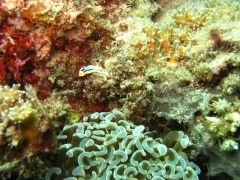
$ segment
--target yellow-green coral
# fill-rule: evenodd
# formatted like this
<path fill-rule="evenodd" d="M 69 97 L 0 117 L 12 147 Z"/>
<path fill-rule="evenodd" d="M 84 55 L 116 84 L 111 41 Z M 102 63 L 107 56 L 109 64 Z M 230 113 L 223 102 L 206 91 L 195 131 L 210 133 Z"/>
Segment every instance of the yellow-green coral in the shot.
<path fill-rule="evenodd" d="M 18 84 L 13 86 L 11 89 L 9 86 L 4 86 L 0 87 L 0 102 L 1 120 L 2 122 L 6 120 L 10 120 L 11 122 L 15 124 L 19 123 L 23 123 L 31 119 L 33 119 L 37 112 L 33 107 L 31 99 L 27 99 L 27 100 L 22 97 L 25 93 L 24 91 L 20 91 L 19 89 L 20 85 Z"/>
<path fill-rule="evenodd" d="M 27 92 L 19 90 L 20 85 L 18 84 L 14 84 L 13 87 L 5 86 L 1 86 L 0 89 L 0 113 L 1 111 L 0 118 L 0 136 L 1 134 L 0 145 L 5 137 L 6 138 L 10 146 L 17 146 L 22 139 L 23 141 L 23 136 L 24 136 L 19 129 L 18 124 L 24 125 L 29 124 L 30 124 L 34 125 L 37 120 L 39 120 L 39 115 L 40 115 L 36 107 L 35 100 L 30 98 L 24 98 L 23 96 Z"/>
<path fill-rule="evenodd" d="M 68 114 L 67 112 L 67 118 L 66 118 L 68 123 L 71 124 L 77 123 L 79 120 L 79 115 L 73 112 L 69 112 Z"/>
<path fill-rule="evenodd" d="M 231 139 L 227 139 L 223 141 L 221 145 L 220 143 L 220 150 L 228 151 L 237 150 L 238 150 L 238 143 L 235 141 Z"/>
<path fill-rule="evenodd" d="M 10 170 L 14 167 L 18 165 L 19 162 L 20 161 L 15 159 L 10 162 L 5 163 L 1 165 L 0 166 L 0 172 L 4 172 L 5 171 Z"/>
<path fill-rule="evenodd" d="M 226 77 L 221 81 L 219 89 L 224 92 L 230 95 L 236 93 L 239 88 L 240 90 L 240 70 L 238 69 L 237 69 L 234 71 Z"/>
<path fill-rule="evenodd" d="M 231 144 L 235 144 L 233 136 L 235 132 L 236 132 L 240 125 L 240 108 L 239 110 L 240 105 L 240 101 L 236 98 L 231 100 L 233 101 L 231 102 L 230 102 L 226 99 L 222 99 L 214 100 L 211 105 L 210 110 L 215 113 L 211 116 L 207 115 L 205 117 L 205 122 L 206 130 L 209 131 L 210 135 L 213 140 L 224 140 L 222 144 L 220 146 L 222 150 L 235 150 L 239 148 L 235 145 L 230 145 L 233 147 L 232 148 L 227 146 L 228 142 L 227 138 L 231 140 Z"/>

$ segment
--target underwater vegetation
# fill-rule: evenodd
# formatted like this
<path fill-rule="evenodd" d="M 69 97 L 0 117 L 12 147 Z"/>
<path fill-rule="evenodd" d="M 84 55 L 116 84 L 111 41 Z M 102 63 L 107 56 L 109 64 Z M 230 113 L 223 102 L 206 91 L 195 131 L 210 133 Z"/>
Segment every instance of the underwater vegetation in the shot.
<path fill-rule="evenodd" d="M 0 179 L 61 179 L 69 177 L 73 179 L 107 179 L 151 179 L 155 175 L 159 179 L 194 179 L 219 178 L 240 179 L 240 173 L 237 160 L 240 156 L 240 44 L 240 2 L 236 0 L 180 0 L 174 1 L 156 0 L 51 0 L 47 3 L 43 0 L 1 0 L 0 5 Z M 88 145 L 83 148 L 84 142 Z"/>

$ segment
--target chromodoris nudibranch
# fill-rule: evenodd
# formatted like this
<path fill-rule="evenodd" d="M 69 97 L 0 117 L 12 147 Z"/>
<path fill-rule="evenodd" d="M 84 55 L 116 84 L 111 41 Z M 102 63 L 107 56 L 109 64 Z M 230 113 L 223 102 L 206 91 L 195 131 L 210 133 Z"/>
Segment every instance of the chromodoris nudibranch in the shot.
<path fill-rule="evenodd" d="M 100 67 L 95 66 L 91 65 L 84 67 L 79 70 L 79 76 L 84 76 L 88 74 L 95 74 L 104 78 L 104 80 L 106 80 L 107 81 L 109 76 L 107 72 Z"/>

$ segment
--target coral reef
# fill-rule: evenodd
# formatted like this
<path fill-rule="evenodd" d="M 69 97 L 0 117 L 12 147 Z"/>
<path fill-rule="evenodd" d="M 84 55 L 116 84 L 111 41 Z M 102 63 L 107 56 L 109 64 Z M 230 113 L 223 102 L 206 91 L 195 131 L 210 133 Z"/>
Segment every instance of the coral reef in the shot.
<path fill-rule="evenodd" d="M 239 132 L 240 46 L 239 36 L 240 20 L 240 5 L 238 0 L 197 0 L 158 1 L 144 0 L 51 0 L 47 3 L 43 0 L 30 1 L 2 0 L 0 4 L 0 77 L 1 92 L 0 119 L 0 165 L 3 170 L 0 173 L 0 179 L 33 178 L 35 173 L 40 180 L 52 164 L 58 151 L 55 138 L 66 124 L 79 123 L 84 116 L 96 112 L 109 112 L 116 108 L 122 112 L 137 125 L 149 127 L 151 131 L 155 130 L 160 134 L 166 129 L 181 131 L 188 135 L 190 146 L 184 151 L 195 152 L 194 155 L 188 155 L 203 169 L 201 175 L 215 175 L 225 172 L 236 179 L 240 178 L 238 174 L 231 175 L 237 167 L 233 165 L 231 170 L 223 171 L 223 166 L 227 153 L 236 153 L 239 148 L 240 139 Z M 107 73 L 105 79 L 93 73 L 86 76 L 79 76 L 79 71 L 87 67 L 102 67 L 97 69 Z M 214 155 L 221 157 L 221 152 L 224 157 L 214 162 Z M 219 171 L 212 170 L 212 166 L 219 167 Z M 15 162 L 20 162 L 18 167 Z M 202 159 L 198 157 L 207 157 Z"/>
<path fill-rule="evenodd" d="M 162 139 L 154 136 L 156 132 L 144 131 L 145 127 L 141 125 L 137 126 L 131 122 L 127 121 L 124 114 L 115 109 L 111 112 L 107 112 L 95 113 L 83 118 L 83 122 L 65 126 L 62 132 L 58 135 L 58 139 L 62 144 L 59 149 L 59 158 L 57 164 L 58 167 L 52 169 L 47 173 L 46 178 L 48 180 L 57 175 L 56 179 L 70 178 L 75 179 L 161 179 L 198 179 L 197 175 L 201 171 L 193 162 L 189 162 L 186 155 L 181 151 L 188 146 L 189 138 L 181 131 L 172 131 L 167 134 Z"/>

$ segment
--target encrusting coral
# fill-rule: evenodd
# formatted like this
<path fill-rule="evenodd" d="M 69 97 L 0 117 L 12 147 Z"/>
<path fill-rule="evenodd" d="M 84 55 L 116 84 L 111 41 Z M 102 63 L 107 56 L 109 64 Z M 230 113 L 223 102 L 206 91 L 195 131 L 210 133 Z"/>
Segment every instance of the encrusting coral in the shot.
<path fill-rule="evenodd" d="M 104 179 L 102 180 L 111 179 L 135 179 L 133 180 L 146 179 L 158 180 L 171 179 L 197 180 L 200 170 L 198 166 L 192 162 L 189 162 L 187 156 L 181 151 L 188 146 L 189 140 L 188 136 L 181 131 L 171 131 L 162 138 L 153 137 L 156 132 L 147 131 L 143 125 L 137 126 L 131 122 L 126 120 L 125 114 L 115 109 L 111 112 L 107 112 L 95 113 L 83 118 L 83 122 L 65 126 L 62 132 L 59 134 L 58 139 L 62 144 L 59 149 L 59 157 L 56 168 L 49 169 L 45 179 L 49 180 L 55 177 L 55 179 L 61 179 L 65 178 L 74 180 L 81 179 Z"/>

